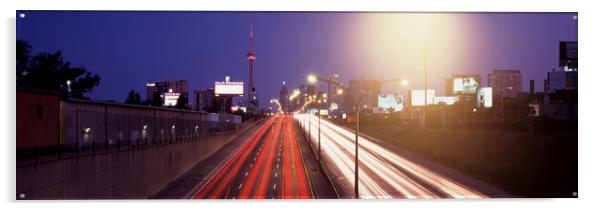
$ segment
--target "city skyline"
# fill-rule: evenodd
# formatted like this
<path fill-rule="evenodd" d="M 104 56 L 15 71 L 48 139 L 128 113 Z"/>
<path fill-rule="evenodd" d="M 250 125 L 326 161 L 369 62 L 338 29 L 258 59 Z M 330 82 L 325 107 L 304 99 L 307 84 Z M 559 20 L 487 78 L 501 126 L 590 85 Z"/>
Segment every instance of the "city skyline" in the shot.
<path fill-rule="evenodd" d="M 578 186 L 578 62 L 577 13 L 436 13 L 284 12 L 16 11 L 16 199 L 350 199 L 480 198 L 578 198 L 580 194 Z"/>
<path fill-rule="evenodd" d="M 444 90 L 444 81 L 454 73 L 466 72 L 481 74 L 482 79 L 495 69 L 519 69 L 523 74 L 523 87 L 527 87 L 530 79 L 535 80 L 535 91 L 542 91 L 546 72 L 557 66 L 558 41 L 577 41 L 576 13 L 347 13 L 309 12 L 291 13 L 269 12 L 94 12 L 16 11 L 27 16 L 17 19 L 17 38 L 30 42 L 35 53 L 62 50 L 65 59 L 103 77 L 99 87 L 90 95 L 93 99 L 122 101 L 130 89 L 144 94 L 144 86 L 147 81 L 186 79 L 190 81 L 190 90 L 211 87 L 213 82 L 222 80 L 225 75 L 230 75 L 234 80 L 247 82 L 248 66 L 245 56 L 248 50 L 250 20 L 253 19 L 255 50 L 259 57 L 255 64 L 255 77 L 260 106 L 265 107 L 270 99 L 278 96 L 278 88 L 283 80 L 292 87 L 305 83 L 306 74 L 312 73 L 324 76 L 334 73 L 340 74 L 343 84 L 352 79 L 382 79 L 388 77 L 407 77 L 411 82 L 411 88 L 422 88 L 423 49 L 429 48 L 429 81 L 439 93 Z"/>

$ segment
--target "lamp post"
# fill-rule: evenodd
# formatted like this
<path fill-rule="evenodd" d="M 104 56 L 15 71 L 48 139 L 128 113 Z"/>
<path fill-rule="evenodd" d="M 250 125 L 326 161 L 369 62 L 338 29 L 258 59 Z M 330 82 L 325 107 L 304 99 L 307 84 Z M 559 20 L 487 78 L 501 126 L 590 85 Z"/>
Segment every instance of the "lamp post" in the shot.
<path fill-rule="evenodd" d="M 66 83 L 68 89 L 68 93 L 67 96 L 70 97 L 71 95 L 71 80 L 67 80 Z"/>
<path fill-rule="evenodd" d="M 425 49 L 424 52 L 424 109 L 423 114 L 424 122 L 423 120 L 424 126 L 425 129 L 427 126 L 427 111 L 428 107 L 427 94 L 427 65 L 428 53 L 428 49 Z"/>
<path fill-rule="evenodd" d="M 326 102 L 327 94 L 324 93 L 322 96 L 323 99 L 321 100 L 322 101 L 318 100 L 318 113 L 317 111 L 318 117 L 318 138 L 318 159 L 321 163 L 321 104 L 322 102 Z"/>
<path fill-rule="evenodd" d="M 312 96 L 308 96 L 310 97 L 310 103 L 309 101 L 310 109 L 308 110 L 308 116 L 307 114 L 308 119 L 308 123 L 309 127 L 308 126 L 309 131 L 308 129 L 310 144 L 312 139 L 311 134 L 312 127 L 311 124 L 311 112 L 310 114 L 309 110 L 311 110 L 311 105 L 314 101 L 313 97 Z"/>
<path fill-rule="evenodd" d="M 409 80 L 405 79 L 404 79 L 400 81 L 400 84 L 403 86 L 407 87 L 409 84 Z M 406 107 L 407 102 L 406 104 L 407 99 L 405 96 L 403 100 L 404 106 L 403 108 L 405 111 Z M 402 112 L 400 112 L 401 123 L 403 123 L 403 113 L 404 113 L 402 109 Z M 411 119 L 411 109 L 408 109 L 410 118 L 408 119 Z M 401 127 L 404 124 L 400 124 Z M 403 89 L 402 92 L 403 94 Z M 411 105 L 411 102 L 410 103 Z"/>
<path fill-rule="evenodd" d="M 359 120 L 361 108 L 360 106 L 365 98 L 374 88 L 372 85 L 368 90 L 361 94 L 355 107 L 356 115 L 355 139 L 355 151 L 354 182 L 354 186 L 355 198 L 359 198 L 359 160 L 358 151 L 359 146 L 358 142 L 359 138 Z M 320 80 L 333 84 L 337 85 L 343 89 L 345 89 L 343 85 L 333 81 L 325 79 L 320 78 L 314 75 L 308 75 L 308 82 L 315 83 Z M 383 84 L 396 81 L 403 83 L 403 81 L 398 79 L 394 79 L 392 80 L 388 80 L 380 82 L 380 84 Z"/>
<path fill-rule="evenodd" d="M 317 111 L 318 119 L 318 161 L 321 162 L 321 120 L 320 107 L 321 101 L 318 101 L 318 113 Z"/>

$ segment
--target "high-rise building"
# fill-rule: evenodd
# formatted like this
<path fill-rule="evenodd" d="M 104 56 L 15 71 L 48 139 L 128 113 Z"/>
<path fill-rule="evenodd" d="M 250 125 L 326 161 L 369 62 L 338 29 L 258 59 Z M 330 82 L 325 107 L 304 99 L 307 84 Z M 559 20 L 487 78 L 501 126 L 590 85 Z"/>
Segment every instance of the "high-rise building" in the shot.
<path fill-rule="evenodd" d="M 315 84 L 308 84 L 306 87 L 306 92 L 308 96 L 317 96 L 317 89 Z"/>
<path fill-rule="evenodd" d="M 298 89 L 299 91 L 299 96 L 296 98 L 295 103 L 295 109 L 301 109 L 302 107 L 305 103 L 307 95 L 306 87 L 305 84 L 301 84 Z"/>
<path fill-rule="evenodd" d="M 215 94 L 213 88 L 209 88 L 205 89 L 200 89 L 194 90 L 194 103 L 195 101 L 194 110 L 197 111 L 206 111 L 211 110 L 210 107 L 212 106 L 212 102 Z"/>
<path fill-rule="evenodd" d="M 279 101 L 282 111 L 286 113 L 289 112 L 289 94 L 284 80 L 282 83 L 282 85 L 280 91 Z"/>
<path fill-rule="evenodd" d="M 249 63 L 249 78 L 247 98 L 247 111 L 250 113 L 255 113 L 259 110 L 258 107 L 258 102 L 256 92 L 254 85 L 254 62 L 256 59 L 256 55 L 253 48 L 253 32 L 252 23 L 250 26 L 250 39 L 249 52 L 248 52 L 246 57 Z"/>
<path fill-rule="evenodd" d="M 146 99 L 148 103 L 152 102 L 154 91 L 155 93 L 155 83 L 153 82 L 151 82 L 146 84 Z"/>
<path fill-rule="evenodd" d="M 563 68 L 566 71 L 577 71 L 578 65 L 578 42 L 574 41 L 561 41 L 563 42 L 559 42 L 559 66 Z"/>
<path fill-rule="evenodd" d="M 578 103 L 577 99 L 578 91 L 578 70 L 577 66 L 578 56 L 578 46 L 576 41 L 564 41 L 559 43 L 559 67 L 547 73 L 547 79 L 544 80 L 544 103 L 541 105 L 540 110 L 541 115 L 556 119 L 569 119 L 576 120 L 577 118 Z"/>
<path fill-rule="evenodd" d="M 488 75 L 488 83 L 490 87 L 492 87 L 494 96 L 503 97 L 518 97 L 523 90 L 522 79 L 522 74 L 520 70 L 493 70 L 493 72 Z"/>
<path fill-rule="evenodd" d="M 355 111 L 355 107 L 358 103 L 362 94 L 363 93 L 368 92 L 361 105 L 362 109 L 371 109 L 374 107 L 378 107 L 378 95 L 380 95 L 381 89 L 380 85 L 380 81 L 376 80 L 369 80 L 364 79 L 360 80 L 349 80 L 348 89 L 349 91 L 345 92 L 345 109 L 347 112 L 351 112 Z"/>
<path fill-rule="evenodd" d="M 337 109 L 341 107 L 342 106 L 343 96 L 339 94 L 338 95 L 338 90 L 342 88 L 336 85 L 334 83 L 339 84 L 340 84 L 340 79 L 338 74 L 331 74 L 328 79 L 333 83 L 329 83 L 328 84 L 328 89 L 327 94 L 328 92 L 328 98 L 327 103 L 328 101 L 328 107 L 332 109 Z"/>

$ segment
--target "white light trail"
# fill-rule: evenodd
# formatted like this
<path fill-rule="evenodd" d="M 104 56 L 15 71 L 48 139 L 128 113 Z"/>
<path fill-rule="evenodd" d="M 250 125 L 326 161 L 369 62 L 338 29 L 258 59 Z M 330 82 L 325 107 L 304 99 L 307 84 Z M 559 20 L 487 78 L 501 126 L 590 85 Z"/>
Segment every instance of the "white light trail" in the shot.
<path fill-rule="evenodd" d="M 445 177 L 400 156 L 367 139 L 359 136 L 359 156 L 360 164 L 359 181 L 360 185 L 359 190 L 361 198 L 433 198 L 442 197 L 465 198 L 482 198 L 487 196 L 456 183 Z M 354 165 L 355 133 L 325 120 L 321 120 L 321 144 L 322 153 L 332 161 L 345 179 L 349 184 L 354 185 Z M 318 141 L 318 118 L 307 114 L 298 114 L 294 117 L 303 125 L 307 126 L 308 117 L 311 124 L 311 142 L 316 145 Z M 432 191 L 434 189 L 445 194 L 442 196 Z M 425 187 L 425 183 L 432 187 Z M 305 133 L 309 128 L 304 128 Z M 417 183 L 416 178 L 421 181 Z"/>

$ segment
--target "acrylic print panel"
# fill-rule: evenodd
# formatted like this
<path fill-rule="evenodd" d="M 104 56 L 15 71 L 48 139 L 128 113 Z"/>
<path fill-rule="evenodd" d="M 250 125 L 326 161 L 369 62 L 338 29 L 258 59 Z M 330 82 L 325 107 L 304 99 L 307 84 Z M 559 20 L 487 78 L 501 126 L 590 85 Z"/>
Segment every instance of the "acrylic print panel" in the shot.
<path fill-rule="evenodd" d="M 305 12 L 16 11 L 16 97 L 16 200 L 56 199 L 345 199 L 518 198 L 577 198 L 577 13 L 453 13 Z M 385 96 L 399 96 L 398 109 L 379 108 L 378 100 Z M 237 83 L 236 92 L 217 91 L 216 83 Z M 456 80 L 470 76 L 469 85 L 456 85 Z"/>

